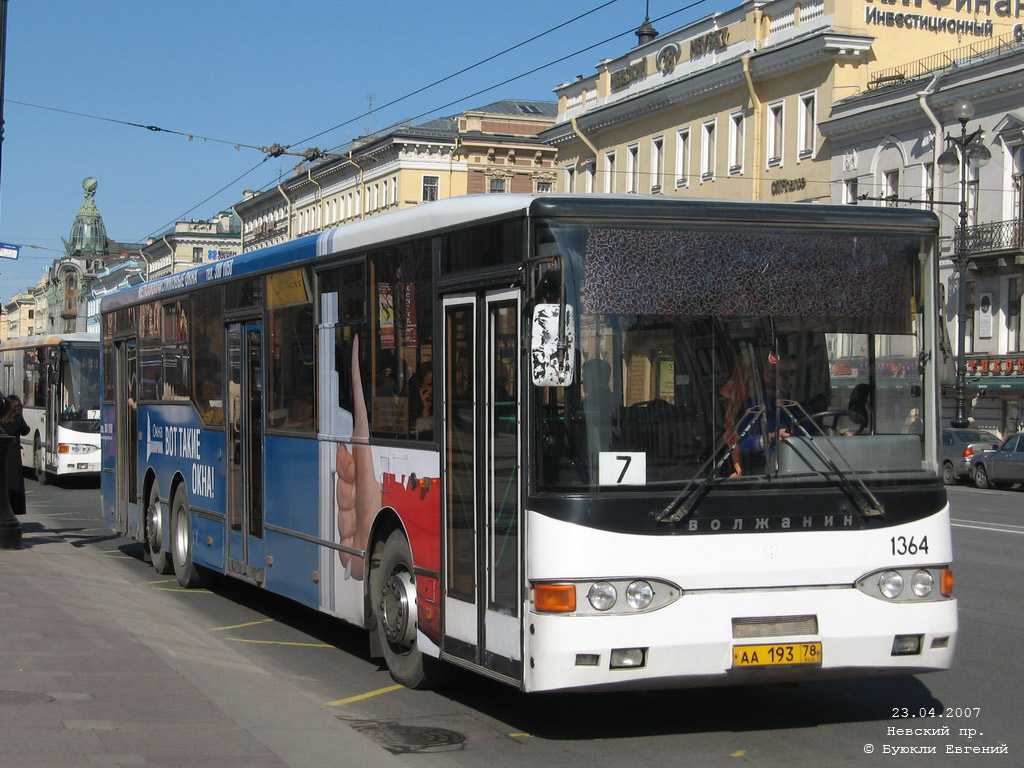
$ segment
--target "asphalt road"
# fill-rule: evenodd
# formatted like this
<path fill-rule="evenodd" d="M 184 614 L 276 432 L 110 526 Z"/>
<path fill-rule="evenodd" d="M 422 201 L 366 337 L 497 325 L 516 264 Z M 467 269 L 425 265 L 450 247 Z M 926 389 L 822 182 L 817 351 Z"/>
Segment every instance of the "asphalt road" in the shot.
<path fill-rule="evenodd" d="M 30 508 L 74 546 L 87 548 L 124 578 L 175 599 L 209 630 L 237 647 L 240 656 L 298 684 L 304 692 L 371 739 L 388 747 L 410 766 L 488 766 L 510 764 L 572 768 L 662 766 L 875 766 L 899 760 L 901 765 L 1024 766 L 1019 683 L 1024 677 L 1024 659 L 1017 639 L 1024 633 L 1024 604 L 1019 597 L 1024 574 L 1024 491 L 950 487 L 954 526 L 956 594 L 960 605 L 960 638 L 953 670 L 930 675 L 785 686 L 765 686 L 652 693 L 525 695 L 482 678 L 460 673 L 443 692 L 417 692 L 395 686 L 384 668 L 368 658 L 365 632 L 227 579 L 210 589 L 180 590 L 173 577 L 160 577 L 142 561 L 140 546 L 114 535 L 101 520 L 97 484 L 78 482 L 44 486 L 27 479 Z M 1006 745 L 1006 754 L 947 750 Z"/>

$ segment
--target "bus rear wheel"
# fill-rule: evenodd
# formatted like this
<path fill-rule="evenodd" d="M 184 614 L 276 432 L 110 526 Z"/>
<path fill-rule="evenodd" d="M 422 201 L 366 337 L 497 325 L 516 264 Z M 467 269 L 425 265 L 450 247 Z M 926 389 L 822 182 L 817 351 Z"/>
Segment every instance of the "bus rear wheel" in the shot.
<path fill-rule="evenodd" d="M 180 585 L 185 588 L 193 588 L 201 585 L 201 576 L 192 559 L 190 509 L 186 492 L 183 487 L 179 486 L 173 497 L 170 519 L 170 536 L 174 570 Z"/>
<path fill-rule="evenodd" d="M 33 461 L 35 478 L 40 485 L 47 484 L 49 477 L 45 467 L 45 450 L 37 434 L 34 443 Z"/>
<path fill-rule="evenodd" d="M 392 678 L 397 682 L 409 688 L 424 689 L 439 685 L 443 676 L 443 662 L 424 655 L 417 645 L 417 608 L 415 579 L 409 545 L 402 532 L 396 530 L 390 534 L 384 545 L 379 565 L 371 582 L 375 593 L 373 597 L 376 633 Z"/>
<path fill-rule="evenodd" d="M 171 559 L 167 551 L 162 545 L 162 518 L 160 514 L 159 495 L 155 481 L 149 490 L 148 501 L 145 511 L 145 545 L 150 561 L 157 573 L 164 575 L 171 573 L 172 569 Z"/>

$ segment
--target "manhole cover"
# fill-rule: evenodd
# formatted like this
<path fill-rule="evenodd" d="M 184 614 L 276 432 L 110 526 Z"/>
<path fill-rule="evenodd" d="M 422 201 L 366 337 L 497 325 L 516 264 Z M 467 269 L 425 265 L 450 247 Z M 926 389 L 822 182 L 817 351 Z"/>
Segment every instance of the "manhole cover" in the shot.
<path fill-rule="evenodd" d="M 346 721 L 357 731 L 370 738 L 393 754 L 451 751 L 461 749 L 466 739 L 463 734 L 445 728 L 405 725 L 390 721 Z"/>
<path fill-rule="evenodd" d="M 53 698 L 44 693 L 36 692 L 13 690 L 4 690 L 0 689 L 0 706 L 13 706 L 37 703 L 47 703 L 53 701 Z"/>

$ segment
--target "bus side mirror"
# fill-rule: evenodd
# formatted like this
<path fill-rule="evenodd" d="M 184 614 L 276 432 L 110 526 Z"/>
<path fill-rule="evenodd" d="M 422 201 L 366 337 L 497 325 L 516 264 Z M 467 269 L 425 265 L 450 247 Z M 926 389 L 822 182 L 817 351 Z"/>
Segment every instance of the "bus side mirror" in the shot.
<path fill-rule="evenodd" d="M 566 386 L 573 381 L 576 354 L 574 313 L 571 305 L 549 304 L 538 304 L 534 307 L 532 327 L 531 358 L 532 380 L 535 386 Z M 560 316 L 563 309 L 565 313 L 564 319 Z"/>

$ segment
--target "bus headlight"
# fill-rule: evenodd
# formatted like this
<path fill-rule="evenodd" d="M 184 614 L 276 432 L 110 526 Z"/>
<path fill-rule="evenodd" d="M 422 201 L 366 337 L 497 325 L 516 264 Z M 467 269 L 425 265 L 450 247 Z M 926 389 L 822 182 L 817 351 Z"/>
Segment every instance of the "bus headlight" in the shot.
<path fill-rule="evenodd" d="M 651 604 L 654 594 L 653 587 L 647 581 L 638 580 L 629 584 L 626 591 L 626 602 L 633 608 L 637 610 L 642 610 L 646 608 Z"/>
<path fill-rule="evenodd" d="M 876 599 L 898 602 L 941 601 L 952 597 L 952 572 L 947 566 L 925 566 L 921 567 L 891 568 L 866 574 L 857 581 L 854 586 L 863 593 Z"/>
<path fill-rule="evenodd" d="M 934 580 L 931 574 L 924 569 L 916 571 L 911 580 L 911 586 L 913 593 L 919 597 L 924 598 L 931 594 L 934 584 Z"/>
<path fill-rule="evenodd" d="M 661 609 L 681 598 L 684 592 L 679 586 L 666 581 L 650 578 L 627 577 L 623 578 L 592 579 L 569 582 L 543 582 L 533 583 L 531 591 L 534 610 L 540 614 L 555 613 L 565 615 L 582 616 L 643 614 Z M 586 600 L 576 601 L 576 594 L 588 596 Z"/>
<path fill-rule="evenodd" d="M 879 590 L 883 596 L 889 599 L 893 599 L 899 596 L 902 592 L 904 584 L 903 576 L 898 571 L 886 571 L 879 576 L 878 586 Z"/>
<path fill-rule="evenodd" d="M 96 446 L 85 444 L 76 444 L 58 443 L 58 453 L 63 454 L 86 454 L 98 450 Z"/>
<path fill-rule="evenodd" d="M 614 586 L 607 582 L 598 582 L 591 587 L 588 593 L 588 599 L 592 607 L 599 611 L 606 611 L 610 609 L 614 606 L 617 599 L 617 592 Z"/>

